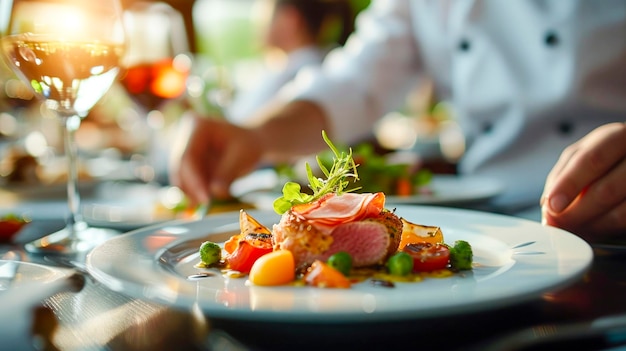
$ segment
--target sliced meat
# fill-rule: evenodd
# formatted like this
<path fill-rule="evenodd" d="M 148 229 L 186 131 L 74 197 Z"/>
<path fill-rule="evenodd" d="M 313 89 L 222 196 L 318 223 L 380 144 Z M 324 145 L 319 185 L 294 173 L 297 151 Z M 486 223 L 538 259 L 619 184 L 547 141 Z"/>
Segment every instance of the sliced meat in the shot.
<path fill-rule="evenodd" d="M 398 249 L 401 242 L 404 223 L 402 219 L 393 212 L 387 210 L 383 210 L 378 216 L 373 218 L 367 219 L 367 221 L 376 221 L 382 223 L 387 228 L 389 239 L 389 245 L 387 249 L 387 258 L 397 252 Z"/>
<path fill-rule="evenodd" d="M 402 229 L 402 220 L 392 212 L 384 210 L 375 216 L 362 220 L 339 224 L 329 230 L 321 230 L 315 225 L 290 211 L 283 215 L 280 222 L 273 227 L 273 232 L 275 243 L 274 249 L 286 249 L 292 251 L 296 262 L 296 266 L 300 268 L 309 265 L 316 259 L 324 261 L 333 254 L 340 251 L 345 251 L 351 254 L 354 267 L 360 267 L 383 263 L 386 258 L 396 252 L 400 241 Z"/>
<path fill-rule="evenodd" d="M 302 219 L 306 220 L 311 224 L 326 233 L 330 233 L 335 227 L 341 224 L 360 220 L 379 215 L 384 208 L 385 196 L 383 193 L 367 193 L 363 194 L 351 193 L 346 193 L 339 196 L 333 193 L 325 196 L 317 201 L 308 204 L 298 205 L 294 206 L 291 210 L 294 214 Z"/>
<path fill-rule="evenodd" d="M 327 260 L 331 255 L 340 251 L 347 251 L 352 257 L 354 267 L 362 267 L 376 264 L 383 263 L 387 253 L 390 241 L 390 237 L 387 228 L 383 223 L 375 221 L 358 221 L 340 225 L 332 231 L 333 242 L 329 249 L 317 259 Z"/>

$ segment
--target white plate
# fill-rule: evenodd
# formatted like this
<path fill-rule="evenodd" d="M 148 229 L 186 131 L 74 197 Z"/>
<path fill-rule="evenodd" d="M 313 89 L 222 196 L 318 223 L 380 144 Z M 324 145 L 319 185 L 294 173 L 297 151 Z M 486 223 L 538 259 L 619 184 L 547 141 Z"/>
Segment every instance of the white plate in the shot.
<path fill-rule="evenodd" d="M 27 185 L 23 184 L 18 184 L 4 185 L 3 188 L 8 191 L 13 193 L 23 198 L 32 199 L 63 199 L 67 198 L 67 183 L 55 183 L 53 184 L 31 184 Z M 91 194 L 100 182 L 96 180 L 82 180 L 77 183 L 80 194 L 85 196 Z"/>
<path fill-rule="evenodd" d="M 123 231 L 128 231 L 180 218 L 174 210 L 169 210 L 167 206 L 173 207 L 184 199 L 184 193 L 176 187 L 148 183 L 118 182 L 106 182 L 101 185 L 94 197 L 85 199 L 82 208 L 83 218 L 90 226 L 111 228 Z M 247 193 L 254 189 L 277 183 L 275 172 L 261 169 L 250 176 L 242 177 L 234 182 L 231 191 L 234 195 Z"/>
<path fill-rule="evenodd" d="M 168 195 L 168 187 L 162 187 L 156 184 L 150 184 L 118 182 L 102 183 L 97 195 L 93 198 L 85 200 L 82 209 L 83 218 L 90 226 L 111 228 L 123 231 L 127 231 L 172 220 L 176 218 L 175 212 L 167 209 L 161 205 Z M 182 197 L 182 193 L 178 193 L 173 196 Z"/>
<path fill-rule="evenodd" d="M 418 194 L 410 196 L 386 196 L 386 204 L 411 204 L 434 205 L 453 205 L 486 200 L 500 194 L 503 190 L 501 183 L 493 179 L 474 176 L 434 175 L 430 185 L 428 186 L 432 192 L 428 194 Z"/>
<path fill-rule="evenodd" d="M 26 284 L 36 284 L 40 285 L 54 282 L 59 279 L 69 277 L 72 272 L 71 270 L 47 266 L 29 262 L 19 261 L 0 260 L 0 269 L 8 268 L 8 265 L 16 265 L 15 269 L 16 269 L 14 278 L 11 281 L 11 288 Z"/>
<path fill-rule="evenodd" d="M 130 202 L 128 203 L 115 203 L 111 204 L 103 203 L 92 203 L 83 205 L 83 217 L 85 222 L 94 227 L 101 227 L 115 229 L 121 231 L 128 231 L 172 220 L 176 217 L 174 213 L 156 213 L 154 203 L 139 204 Z"/>
<path fill-rule="evenodd" d="M 534 298 L 549 290 L 558 288 L 579 278 L 590 265 L 593 252 L 588 244 L 576 236 L 560 229 L 545 227 L 535 222 L 511 217 L 466 210 L 423 206 L 397 206 L 397 213 L 412 222 L 441 226 L 447 243 L 460 239 L 467 240 L 473 247 L 477 266 L 470 272 L 443 279 L 426 279 L 419 283 L 398 283 L 395 288 L 374 287 L 369 281 L 353 285 L 352 289 L 324 289 L 308 287 L 267 287 L 251 286 L 245 278 L 226 278 L 219 274 L 207 278 L 195 280 L 188 278 L 204 271 L 193 266 L 199 262 L 198 247 L 205 240 L 221 242 L 239 230 L 237 213 L 227 213 L 208 217 L 201 221 L 191 222 L 176 221 L 137 230 L 112 239 L 93 250 L 87 257 L 87 266 L 93 276 L 111 289 L 136 297 L 187 308 L 198 306 L 210 316 L 217 318 L 281 322 L 330 323 L 414 319 L 492 309 Z M 280 218 L 275 213 L 262 211 L 249 211 L 251 215 L 269 227 Z"/>

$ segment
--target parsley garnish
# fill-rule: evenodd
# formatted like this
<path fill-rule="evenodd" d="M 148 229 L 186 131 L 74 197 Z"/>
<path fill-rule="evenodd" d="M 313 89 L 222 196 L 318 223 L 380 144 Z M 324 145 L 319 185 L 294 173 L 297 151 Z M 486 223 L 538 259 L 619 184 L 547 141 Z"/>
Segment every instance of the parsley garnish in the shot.
<path fill-rule="evenodd" d="M 309 183 L 309 188 L 313 191 L 313 195 L 301 192 L 301 185 L 295 182 L 286 182 L 282 190 L 283 196 L 276 199 L 273 204 L 274 211 L 279 214 L 283 214 L 289 210 L 294 205 L 312 202 L 330 193 L 335 193 L 339 195 L 344 192 L 349 192 L 358 190 L 358 188 L 347 190 L 346 189 L 349 184 L 348 178 L 353 178 L 356 182 L 358 179 L 357 166 L 352 157 L 352 151 L 350 148 L 348 153 L 340 152 L 329 139 L 325 131 L 322 131 L 322 136 L 324 140 L 334 154 L 333 163 L 330 170 L 323 164 L 318 155 L 316 158 L 317 162 L 326 179 L 322 179 L 314 176 L 310 165 L 306 163 L 306 170 Z"/>

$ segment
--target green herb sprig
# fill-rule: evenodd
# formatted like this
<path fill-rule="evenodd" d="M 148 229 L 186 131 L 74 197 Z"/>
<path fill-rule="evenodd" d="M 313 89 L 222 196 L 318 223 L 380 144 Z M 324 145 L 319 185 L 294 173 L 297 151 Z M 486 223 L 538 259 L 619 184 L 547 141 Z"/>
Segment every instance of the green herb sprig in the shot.
<path fill-rule="evenodd" d="M 360 189 L 356 188 L 346 190 L 349 184 L 349 178 L 353 178 L 355 182 L 359 180 L 357 170 L 357 165 L 354 161 L 352 155 L 352 149 L 347 153 L 338 150 L 328 137 L 325 131 L 322 131 L 322 136 L 324 140 L 334 154 L 332 166 L 329 170 L 322 162 L 318 155 L 316 160 L 326 179 L 315 177 L 309 163 L 305 165 L 310 188 L 313 192 L 313 194 L 302 193 L 300 184 L 293 182 L 286 182 L 282 190 L 283 196 L 276 199 L 273 204 L 274 211 L 282 215 L 295 205 L 307 203 L 317 200 L 327 194 L 332 193 L 340 194 L 346 192 L 351 192 Z"/>

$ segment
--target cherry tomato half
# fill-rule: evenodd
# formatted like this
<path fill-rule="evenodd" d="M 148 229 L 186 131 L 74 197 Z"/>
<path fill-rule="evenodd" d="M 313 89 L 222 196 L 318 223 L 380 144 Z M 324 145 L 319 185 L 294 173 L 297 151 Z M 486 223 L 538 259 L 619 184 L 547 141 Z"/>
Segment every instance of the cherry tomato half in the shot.
<path fill-rule="evenodd" d="M 225 259 L 231 269 L 244 273 L 249 273 L 255 261 L 260 257 L 268 253 L 273 251 L 270 237 L 262 235 L 247 235 L 242 237 L 242 235 L 235 235 L 225 243 L 225 248 L 228 254 Z"/>
<path fill-rule="evenodd" d="M 448 246 L 438 243 L 434 244 L 426 242 L 414 243 L 406 245 L 402 250 L 402 251 L 407 253 L 413 257 L 413 272 L 428 272 L 446 268 L 449 264 L 450 252 Z"/>

